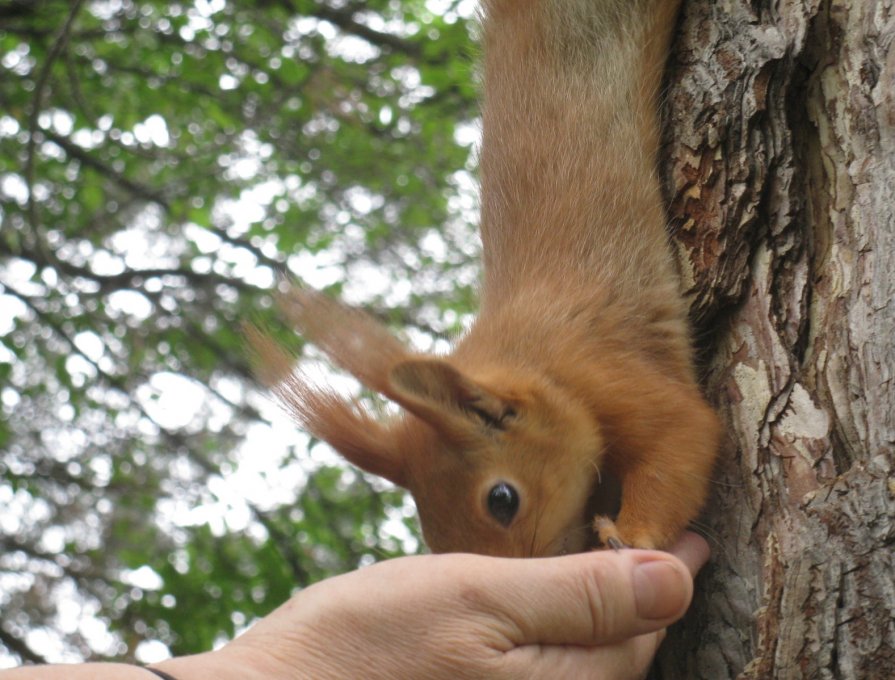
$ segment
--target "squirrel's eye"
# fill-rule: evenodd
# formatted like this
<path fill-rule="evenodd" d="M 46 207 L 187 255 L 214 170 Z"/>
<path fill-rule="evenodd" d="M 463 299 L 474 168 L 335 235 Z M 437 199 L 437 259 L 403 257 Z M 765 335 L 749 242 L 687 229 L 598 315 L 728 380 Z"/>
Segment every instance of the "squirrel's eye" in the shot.
<path fill-rule="evenodd" d="M 504 526 L 509 526 L 518 511 L 519 505 L 519 497 L 517 491 L 509 484 L 505 482 L 500 482 L 491 488 L 488 494 L 487 503 L 488 509 L 490 513 L 498 522 Z"/>

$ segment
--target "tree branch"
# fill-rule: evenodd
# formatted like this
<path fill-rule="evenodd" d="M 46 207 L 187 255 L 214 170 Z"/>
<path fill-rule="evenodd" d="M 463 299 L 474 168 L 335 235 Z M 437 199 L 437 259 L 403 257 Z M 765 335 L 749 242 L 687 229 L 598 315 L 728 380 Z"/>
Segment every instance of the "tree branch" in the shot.
<path fill-rule="evenodd" d="M 359 22 L 354 18 L 356 12 L 353 6 L 337 9 L 319 1 L 316 8 L 308 14 L 317 18 L 330 22 L 344 32 L 361 38 L 375 46 L 397 51 L 412 57 L 419 58 L 422 54 L 421 49 L 417 44 L 395 35 L 375 30 Z M 295 7 L 293 0 L 281 0 L 281 5 L 288 11 L 294 14 L 304 14 Z"/>
<path fill-rule="evenodd" d="M 48 663 L 47 659 L 34 651 L 28 646 L 24 640 L 10 633 L 0 626 L 0 644 L 24 661 L 36 664 L 44 664 Z"/>
<path fill-rule="evenodd" d="M 61 148 L 68 156 L 76 159 L 84 165 L 93 169 L 114 182 L 130 193 L 146 201 L 158 204 L 166 210 L 170 209 L 168 202 L 161 192 L 147 187 L 131 180 L 96 158 L 86 150 L 65 137 L 50 130 L 45 130 L 44 135 L 52 142 Z"/>
<path fill-rule="evenodd" d="M 27 204 L 27 210 L 30 224 L 39 247 L 43 247 L 37 218 L 37 206 L 34 194 L 36 143 L 38 128 L 38 121 L 53 64 L 66 47 L 74 21 L 83 4 L 84 0 L 74 0 L 65 23 L 60 30 L 48 55 L 37 77 L 31 108 L 28 115 L 29 123 L 29 133 L 26 148 L 25 173 L 25 180 L 28 191 Z"/>
<path fill-rule="evenodd" d="M 351 8 L 337 9 L 321 3 L 315 11 L 315 16 L 330 22 L 345 32 L 361 38 L 378 47 L 392 49 L 412 57 L 419 58 L 422 54 L 419 45 L 393 34 L 381 32 L 371 28 L 357 21 L 354 17 L 355 12 Z M 292 4 L 287 0 L 287 4 Z"/>

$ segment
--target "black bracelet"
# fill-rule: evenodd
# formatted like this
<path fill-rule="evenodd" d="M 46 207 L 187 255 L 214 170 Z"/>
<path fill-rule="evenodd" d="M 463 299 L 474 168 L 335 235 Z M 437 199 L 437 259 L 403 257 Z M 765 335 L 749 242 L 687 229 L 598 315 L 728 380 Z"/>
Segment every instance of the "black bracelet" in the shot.
<path fill-rule="evenodd" d="M 154 674 L 163 680 L 178 680 L 164 671 L 146 667 L 145 670 L 149 671 L 149 672 Z"/>

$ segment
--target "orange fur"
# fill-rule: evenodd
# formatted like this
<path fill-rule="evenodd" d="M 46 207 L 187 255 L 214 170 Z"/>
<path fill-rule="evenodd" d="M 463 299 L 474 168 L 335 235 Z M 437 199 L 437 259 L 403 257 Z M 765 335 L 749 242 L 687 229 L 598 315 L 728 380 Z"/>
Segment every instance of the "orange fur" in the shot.
<path fill-rule="evenodd" d="M 464 551 L 513 556 L 545 555 L 587 549 L 595 538 L 641 547 L 667 547 L 702 506 L 719 439 L 719 423 L 697 389 L 683 304 L 666 240 L 662 205 L 654 167 L 658 139 L 657 92 L 678 5 L 677 0 L 492 0 L 484 2 L 484 134 L 481 158 L 484 277 L 479 317 L 448 357 L 424 357 L 409 352 L 370 317 L 308 290 L 294 290 L 283 300 L 287 316 L 338 365 L 404 408 L 401 415 L 383 423 L 331 394 L 312 388 L 262 335 L 252 340 L 268 378 L 304 426 L 359 466 L 408 487 L 416 501 L 426 542 L 435 551 Z M 621 505 L 616 519 L 589 517 L 587 507 L 605 472 L 621 481 Z M 488 505 L 500 482 L 515 489 L 519 505 L 508 521 Z"/>

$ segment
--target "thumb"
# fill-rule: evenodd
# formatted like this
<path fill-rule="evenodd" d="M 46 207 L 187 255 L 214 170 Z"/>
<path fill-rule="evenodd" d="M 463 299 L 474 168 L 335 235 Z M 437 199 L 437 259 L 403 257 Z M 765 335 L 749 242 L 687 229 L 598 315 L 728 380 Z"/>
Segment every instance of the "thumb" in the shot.
<path fill-rule="evenodd" d="M 595 646 L 614 642 L 662 629 L 682 616 L 689 604 L 693 590 L 692 576 L 684 563 L 673 555 L 656 551 L 625 550 L 621 552 L 602 551 L 556 558 L 529 560 L 508 560 L 500 571 L 491 571 L 493 583 L 489 583 L 472 598 L 467 598 L 468 605 L 493 620 L 494 647 L 506 651 L 514 647 L 531 644 Z"/>

